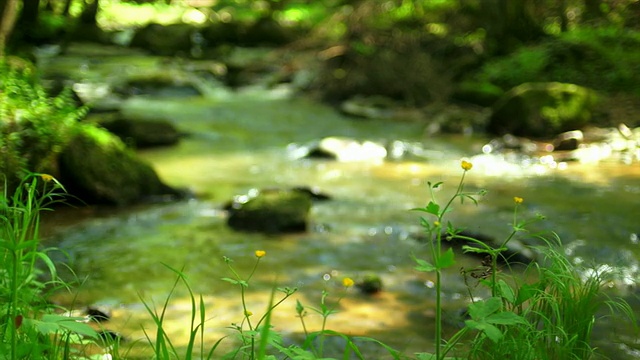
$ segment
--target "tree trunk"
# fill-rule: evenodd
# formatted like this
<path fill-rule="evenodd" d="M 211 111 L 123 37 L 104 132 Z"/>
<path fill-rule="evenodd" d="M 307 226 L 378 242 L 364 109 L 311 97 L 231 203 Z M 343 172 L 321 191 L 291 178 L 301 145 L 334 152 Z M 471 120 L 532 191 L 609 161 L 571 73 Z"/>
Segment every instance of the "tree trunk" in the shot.
<path fill-rule="evenodd" d="M 17 15 L 17 10 L 18 0 L 4 0 L 1 5 L 2 15 L 0 19 L 0 57 L 4 57 L 6 45 L 13 29 L 16 21 Z"/>
<path fill-rule="evenodd" d="M 531 6 L 531 0 L 482 0 L 481 5 L 482 14 L 485 21 L 485 27 L 487 31 L 487 45 L 490 53 L 504 53 L 508 52 L 522 43 L 526 43 L 541 38 L 544 33 L 539 24 L 535 21 L 530 12 L 528 6 Z"/>
<path fill-rule="evenodd" d="M 39 0 L 23 0 L 22 2 L 23 6 L 18 19 L 18 26 L 22 29 L 29 29 L 37 25 L 38 21 L 40 4 L 42 2 Z"/>
<path fill-rule="evenodd" d="M 62 16 L 65 16 L 63 17 L 68 18 L 70 14 L 70 9 L 72 1 L 73 0 L 65 0 L 64 7 L 63 6 Z"/>
<path fill-rule="evenodd" d="M 596 21 L 600 20 L 604 18 L 604 14 L 601 9 L 601 5 L 602 1 L 600 0 L 584 0 L 584 4 L 583 21 L 585 22 Z"/>
<path fill-rule="evenodd" d="M 97 26 L 97 15 L 99 7 L 99 0 L 93 0 L 92 2 L 88 3 L 85 2 L 86 6 L 83 11 L 80 17 L 80 23 L 84 25 L 88 25 Z"/>

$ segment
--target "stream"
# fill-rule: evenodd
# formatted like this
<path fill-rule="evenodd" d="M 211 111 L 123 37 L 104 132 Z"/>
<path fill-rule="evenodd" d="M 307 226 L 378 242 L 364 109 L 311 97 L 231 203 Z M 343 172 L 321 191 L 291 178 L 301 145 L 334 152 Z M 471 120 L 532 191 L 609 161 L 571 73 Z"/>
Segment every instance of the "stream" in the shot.
<path fill-rule="evenodd" d="M 460 159 L 467 159 L 475 165 L 466 175 L 465 190 L 488 190 L 477 205 L 456 202 L 449 219 L 460 227 L 500 239 L 510 234 L 514 195 L 525 199 L 518 216 L 530 219 L 541 213 L 546 219 L 533 225 L 531 231 L 557 232 L 571 261 L 591 269 L 610 269 L 618 274 L 609 291 L 626 298 L 640 315 L 640 301 L 636 300 L 640 253 L 639 236 L 640 164 L 612 159 L 589 163 L 571 162 L 564 163 L 481 152 L 488 139 L 481 136 L 427 135 L 421 122 L 353 119 L 341 115 L 335 109 L 291 92 L 285 87 L 252 86 L 230 91 L 211 81 L 204 96 L 167 95 L 130 97 L 119 105 L 123 114 L 138 119 L 166 119 L 187 135 L 176 146 L 141 150 L 138 156 L 152 164 L 166 184 L 191 190 L 195 197 L 183 201 L 119 208 L 99 207 L 61 208 L 43 218 L 46 246 L 55 246 L 68 254 L 68 263 L 82 283 L 70 293 L 56 294 L 56 301 L 70 307 L 102 306 L 110 309 L 113 317 L 106 327 L 123 335 L 132 349 L 131 357 L 149 358 L 144 329 L 154 335 L 154 326 L 142 301 L 161 307 L 177 277 L 168 267 L 183 270 L 196 297 L 201 294 L 207 309 L 205 339 L 208 345 L 233 332 L 227 327 L 243 319 L 240 288 L 220 279 L 233 276 L 222 257 L 231 258 L 239 274 L 248 275 L 255 263 L 254 250 L 266 250 L 247 291 L 247 306 L 258 320 L 268 303 L 273 287 L 297 287 L 299 291 L 277 308 L 271 321 L 288 342 L 299 341 L 304 331 L 295 310 L 297 299 L 307 307 L 318 307 L 324 289 L 332 302 L 341 299 L 326 327 L 351 335 L 370 336 L 408 354 L 433 350 L 434 275 L 415 272 L 412 256 L 428 259 L 428 248 L 410 236 L 420 231 L 420 214 L 409 209 L 424 206 L 430 200 L 427 182 L 445 182 L 436 194 L 439 202 L 446 202 L 456 188 L 461 175 Z M 252 189 L 296 187 L 313 186 L 332 199 L 313 205 L 309 232 L 276 236 L 232 231 L 226 224 L 225 202 Z M 41 62 L 44 73 L 62 73 L 95 86 L 137 73 L 165 70 L 167 60 L 130 52 L 106 54 L 100 50 L 77 49 Z M 412 147 L 419 156 L 385 160 L 365 158 L 349 161 L 297 158 L 294 149 L 330 135 Z M 594 332 L 594 343 L 603 355 L 613 359 L 636 359 L 640 354 L 640 342 L 624 323 L 604 319 Z M 446 331 L 454 331 L 460 320 L 455 317 L 467 302 L 467 288 L 458 268 L 479 266 L 479 260 L 467 255 L 458 255 L 459 265 L 443 276 Z M 165 327 L 175 346 L 185 347 L 191 308 L 188 289 L 179 284 L 167 308 Z M 361 279 L 368 274 L 378 274 L 383 281 L 383 291 L 373 296 L 342 288 L 342 277 Z M 384 349 L 365 344 L 366 359 L 386 359 Z M 308 330 L 319 330 L 323 319 L 311 311 L 305 319 Z"/>

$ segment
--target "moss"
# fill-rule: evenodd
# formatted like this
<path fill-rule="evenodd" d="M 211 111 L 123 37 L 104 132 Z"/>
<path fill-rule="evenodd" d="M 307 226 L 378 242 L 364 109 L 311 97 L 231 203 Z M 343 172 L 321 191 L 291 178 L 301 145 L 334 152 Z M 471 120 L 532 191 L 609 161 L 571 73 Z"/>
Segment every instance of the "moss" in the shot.
<path fill-rule="evenodd" d="M 599 97 L 593 90 L 572 84 L 553 83 L 526 83 L 516 87 L 508 92 L 494 107 L 494 112 L 491 117 L 488 126 L 488 132 L 500 134 L 509 133 L 514 135 L 540 137 L 552 136 L 562 132 L 581 128 L 595 120 L 594 111 L 599 101 Z"/>
<path fill-rule="evenodd" d="M 79 126 L 73 139 L 60 157 L 61 180 L 72 194 L 79 197 L 82 201 L 123 205 L 137 202 L 156 195 L 177 195 L 176 191 L 162 183 L 151 166 L 136 158 L 135 154 L 118 138 L 105 130 L 84 124 Z"/>
<path fill-rule="evenodd" d="M 262 192 L 254 198 L 232 210 L 228 222 L 231 227 L 237 230 L 273 233 L 305 231 L 307 227 L 308 215 L 312 202 L 309 195 L 295 190 L 271 190 Z"/>

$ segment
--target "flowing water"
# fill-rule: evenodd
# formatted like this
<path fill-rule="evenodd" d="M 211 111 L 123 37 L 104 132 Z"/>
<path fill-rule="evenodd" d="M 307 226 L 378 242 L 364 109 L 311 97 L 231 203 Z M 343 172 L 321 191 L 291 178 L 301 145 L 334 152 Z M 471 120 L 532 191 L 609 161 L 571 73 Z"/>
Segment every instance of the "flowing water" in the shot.
<path fill-rule="evenodd" d="M 514 195 L 526 199 L 519 215 L 525 218 L 543 214 L 547 219 L 532 226 L 533 230 L 557 232 L 573 262 L 595 269 L 610 267 L 621 273 L 614 285 L 615 294 L 622 292 L 640 312 L 640 303 L 634 300 L 640 253 L 639 237 L 640 163 L 624 164 L 616 160 L 588 163 L 546 164 L 538 160 L 481 154 L 487 138 L 455 136 L 427 136 L 421 123 L 347 119 L 329 107 L 279 89 L 256 87 L 232 91 L 212 86 L 206 96 L 133 97 L 121 104 L 123 113 L 136 118 L 166 119 L 188 135 L 177 146 L 139 151 L 139 156 L 152 164 L 167 184 L 192 190 L 195 196 L 192 200 L 116 209 L 97 207 L 59 209 L 44 220 L 47 243 L 68 253 L 72 270 L 85 282 L 70 294 L 59 294 L 58 301 L 79 307 L 97 304 L 111 308 L 114 316 L 107 328 L 122 333 L 131 343 L 146 338 L 140 327 L 154 328 L 141 300 L 161 306 L 177 277 L 167 266 L 184 270 L 194 293 L 202 295 L 208 311 L 205 338 L 209 345 L 231 332 L 227 327 L 242 320 L 240 288 L 220 279 L 232 276 L 223 257 L 229 257 L 240 274 L 248 275 L 256 260 L 254 250 L 266 250 L 247 291 L 247 306 L 258 320 L 267 305 L 274 285 L 296 287 L 300 290 L 278 308 L 272 321 L 289 342 L 300 338 L 303 330 L 295 311 L 296 299 L 308 306 L 318 307 L 323 289 L 333 301 L 341 297 L 337 313 L 329 318 L 328 327 L 348 334 L 374 337 L 408 353 L 433 350 L 434 276 L 414 271 L 411 255 L 428 258 L 427 248 L 409 236 L 419 231 L 419 214 L 409 210 L 429 202 L 428 181 L 446 183 L 436 194 L 441 203 L 453 193 L 461 176 L 460 159 L 468 158 L 475 166 L 467 175 L 465 189 L 489 191 L 476 205 L 455 203 L 450 218 L 457 226 L 499 238 L 510 233 Z M 279 236 L 235 232 L 226 226 L 223 206 L 228 200 L 253 188 L 315 186 L 332 199 L 313 205 L 309 232 Z M 330 135 L 413 146 L 421 155 L 397 160 L 336 161 L 293 157 L 296 147 Z M 47 59 L 45 71 L 62 72 L 95 83 L 167 65 L 158 58 L 135 55 L 90 57 L 86 52 Z M 595 344 L 613 359 L 637 359 L 637 340 L 626 328 L 607 321 L 596 333 Z M 466 302 L 467 289 L 458 268 L 479 266 L 479 260 L 459 255 L 460 266 L 444 275 L 445 318 L 452 329 L 459 320 L 454 317 Z M 190 310 L 187 290 L 179 285 L 167 310 L 167 330 L 177 346 L 185 346 Z M 370 272 L 382 277 L 384 291 L 371 297 L 351 289 L 345 293 L 340 281 L 346 276 L 358 280 Z M 309 330 L 318 330 L 322 319 L 310 312 L 306 322 Z M 382 351 L 367 348 L 367 359 L 383 359 Z"/>

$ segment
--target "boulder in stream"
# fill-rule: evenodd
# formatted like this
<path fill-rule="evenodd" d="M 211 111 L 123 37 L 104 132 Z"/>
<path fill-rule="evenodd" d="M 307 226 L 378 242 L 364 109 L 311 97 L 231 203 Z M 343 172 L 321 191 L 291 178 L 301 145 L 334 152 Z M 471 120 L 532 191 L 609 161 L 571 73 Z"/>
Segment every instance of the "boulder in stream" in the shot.
<path fill-rule="evenodd" d="M 259 232 L 271 234 L 282 233 L 303 232 L 307 230 L 309 213 L 312 203 L 312 198 L 308 193 L 294 189 L 275 189 L 271 190 L 255 191 L 248 195 L 239 196 L 226 208 L 229 214 L 228 219 L 228 225 L 235 230 L 251 232 Z"/>
<path fill-rule="evenodd" d="M 367 140 L 363 141 L 342 137 L 328 137 L 315 141 L 303 146 L 292 149 L 292 156 L 296 158 L 307 158 L 330 159 L 344 162 L 357 161 L 381 161 L 385 159 L 387 155 L 387 149 L 381 144 Z"/>
<path fill-rule="evenodd" d="M 193 34 L 199 31 L 199 29 L 189 24 L 176 24 L 164 25 L 155 23 L 151 23 L 136 32 L 131 41 L 130 46 L 135 47 L 142 48 L 151 52 L 157 55 L 161 55 L 170 56 L 182 53 L 189 54 L 192 47 L 192 40 Z"/>
<path fill-rule="evenodd" d="M 538 137 L 552 137 L 562 132 L 584 128 L 596 119 L 596 107 L 599 101 L 599 96 L 591 89 L 572 84 L 553 82 L 546 83 L 528 83 L 522 84 L 508 91 L 493 107 L 493 112 L 486 127 L 488 131 L 495 134 L 504 134 L 509 133 L 517 136 Z"/>
<path fill-rule="evenodd" d="M 182 135 L 173 124 L 166 120 L 134 119 L 123 117 L 122 114 L 116 113 L 114 117 L 104 116 L 99 122 L 100 125 L 123 140 L 128 145 L 138 148 L 146 148 L 160 146 L 165 146 L 177 144 Z"/>
<path fill-rule="evenodd" d="M 80 125 L 76 134 L 60 155 L 59 159 L 60 179 L 62 183 L 70 193 L 86 203 L 98 203 L 118 205 L 126 205 L 168 196 L 173 197 L 182 196 L 179 191 L 163 183 L 150 165 L 138 159 L 135 155 L 119 138 L 105 130 L 91 125 Z"/>
<path fill-rule="evenodd" d="M 507 264 L 511 265 L 518 264 L 528 264 L 537 260 L 537 255 L 533 249 L 518 239 L 512 239 L 505 245 L 506 249 L 501 252 L 501 256 L 498 257 L 498 262 L 502 264 Z M 488 235 L 466 231 L 460 231 L 457 235 L 461 237 L 452 236 L 445 234 L 442 235 L 442 243 L 446 246 L 451 246 L 455 248 L 461 248 L 464 246 L 479 247 L 477 244 L 462 237 L 476 239 L 493 248 L 498 248 L 501 244 L 498 240 Z M 413 234 L 412 237 L 421 242 L 425 242 L 430 241 L 422 234 Z M 466 252 L 469 256 L 475 256 L 484 259 L 488 255 L 484 253 Z"/>
<path fill-rule="evenodd" d="M 382 280 L 380 276 L 376 274 L 366 274 L 363 278 L 356 283 L 356 287 L 364 294 L 369 295 L 373 295 L 379 293 L 383 290 L 383 284 Z"/>

